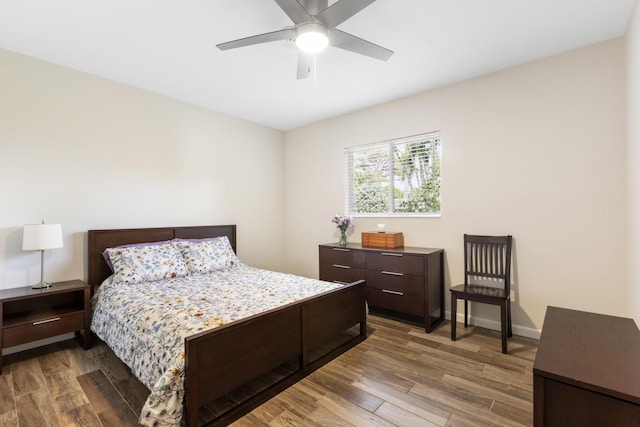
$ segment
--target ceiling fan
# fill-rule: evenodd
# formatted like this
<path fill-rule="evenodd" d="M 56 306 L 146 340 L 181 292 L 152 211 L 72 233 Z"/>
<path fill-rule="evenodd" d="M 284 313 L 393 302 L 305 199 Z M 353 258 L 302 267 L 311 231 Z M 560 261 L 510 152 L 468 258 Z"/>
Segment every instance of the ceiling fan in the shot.
<path fill-rule="evenodd" d="M 216 45 L 221 50 L 227 50 L 261 43 L 284 40 L 294 41 L 299 49 L 297 72 L 297 79 L 304 79 L 308 77 L 314 60 L 314 53 L 321 51 L 328 45 L 336 47 L 384 61 L 388 60 L 393 51 L 334 28 L 342 23 L 375 1 L 376 0 L 339 0 L 328 7 L 328 0 L 274 0 L 293 22 L 295 26 L 280 30 L 239 39 Z"/>

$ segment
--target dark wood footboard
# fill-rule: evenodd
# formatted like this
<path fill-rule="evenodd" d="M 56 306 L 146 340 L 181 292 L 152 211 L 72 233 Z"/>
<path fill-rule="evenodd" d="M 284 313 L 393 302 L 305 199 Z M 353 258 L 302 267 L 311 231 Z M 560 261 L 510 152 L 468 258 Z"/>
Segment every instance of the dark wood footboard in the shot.
<path fill-rule="evenodd" d="M 184 420 L 187 426 L 206 425 L 225 425 L 240 417 L 300 379 L 366 338 L 366 314 L 364 281 L 359 281 L 341 288 L 202 333 L 185 339 L 186 375 L 185 379 Z M 199 417 L 199 411 L 203 406 L 249 382 L 264 375 L 292 359 L 298 359 L 297 367 L 288 375 L 212 419 Z M 358 326 L 358 332 L 333 346 L 328 343 L 354 326 Z"/>

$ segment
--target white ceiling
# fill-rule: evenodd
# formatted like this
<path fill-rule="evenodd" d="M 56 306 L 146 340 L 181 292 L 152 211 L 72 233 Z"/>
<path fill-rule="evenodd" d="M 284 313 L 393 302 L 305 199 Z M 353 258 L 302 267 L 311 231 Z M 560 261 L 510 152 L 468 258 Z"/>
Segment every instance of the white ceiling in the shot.
<path fill-rule="evenodd" d="M 275 42 L 225 51 L 215 48 L 218 43 L 292 26 L 291 21 L 273 0 L 0 0 L 0 47 L 279 129 L 286 130 L 324 119 L 623 35 L 636 0 L 378 0 L 342 24 L 337 28 L 393 50 L 394 54 L 387 63 L 331 47 L 317 57 L 317 73 L 306 80 L 296 80 L 297 51 L 291 43 Z"/>

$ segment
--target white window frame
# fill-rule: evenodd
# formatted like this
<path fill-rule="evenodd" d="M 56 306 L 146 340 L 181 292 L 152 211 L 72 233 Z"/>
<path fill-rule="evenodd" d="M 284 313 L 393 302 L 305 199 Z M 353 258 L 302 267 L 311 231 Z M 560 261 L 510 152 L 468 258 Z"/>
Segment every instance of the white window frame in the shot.
<path fill-rule="evenodd" d="M 442 144 L 439 131 L 427 133 L 357 146 L 345 148 L 344 157 L 344 177 L 345 211 L 348 215 L 356 217 L 440 217 L 442 210 L 441 173 L 440 169 L 442 153 Z M 394 205 L 399 204 L 395 196 L 394 186 L 401 182 L 393 171 L 397 161 L 394 155 L 395 148 L 418 142 L 427 142 L 429 144 L 428 169 L 432 172 L 436 168 L 436 176 L 429 174 L 430 179 L 434 179 L 438 189 L 437 204 L 440 210 L 429 212 L 417 212 L 399 211 L 399 206 Z M 375 191 L 384 196 L 378 200 L 386 198 L 387 212 L 357 212 L 354 178 L 358 167 L 354 158 L 367 152 L 369 156 L 375 156 L 377 151 L 382 165 L 377 169 L 386 171 L 386 181 L 379 181 L 380 187 L 374 185 Z M 388 162 L 386 169 L 383 163 Z M 363 165 L 362 172 L 366 169 Z M 388 154 L 383 153 L 388 150 Z"/>

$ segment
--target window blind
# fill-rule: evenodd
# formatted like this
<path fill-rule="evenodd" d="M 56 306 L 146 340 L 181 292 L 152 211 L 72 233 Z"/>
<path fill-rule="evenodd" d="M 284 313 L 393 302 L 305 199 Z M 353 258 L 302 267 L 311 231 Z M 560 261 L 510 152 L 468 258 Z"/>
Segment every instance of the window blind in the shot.
<path fill-rule="evenodd" d="M 382 216 L 439 215 L 441 210 L 440 193 L 440 168 L 441 150 L 440 131 L 423 134 L 348 148 L 345 148 L 344 175 L 346 201 L 345 212 L 355 216 Z"/>

